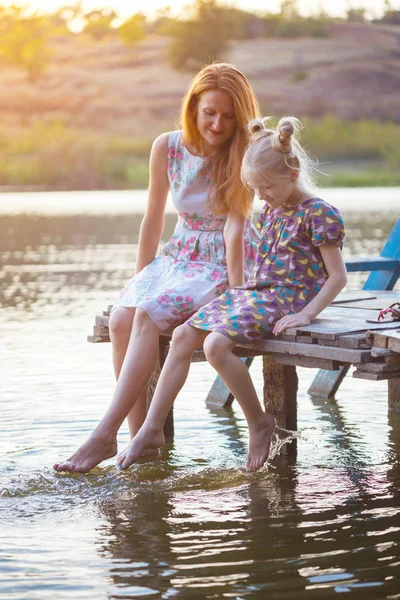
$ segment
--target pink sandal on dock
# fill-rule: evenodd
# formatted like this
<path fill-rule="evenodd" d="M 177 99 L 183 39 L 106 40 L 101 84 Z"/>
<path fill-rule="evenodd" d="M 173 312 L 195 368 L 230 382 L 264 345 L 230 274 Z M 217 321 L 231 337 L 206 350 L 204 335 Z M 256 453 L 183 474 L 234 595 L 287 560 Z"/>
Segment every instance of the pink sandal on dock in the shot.
<path fill-rule="evenodd" d="M 366 319 L 367 322 L 372 323 L 389 323 L 397 321 L 400 321 L 400 302 L 395 302 L 387 308 L 380 311 L 377 319 Z"/>

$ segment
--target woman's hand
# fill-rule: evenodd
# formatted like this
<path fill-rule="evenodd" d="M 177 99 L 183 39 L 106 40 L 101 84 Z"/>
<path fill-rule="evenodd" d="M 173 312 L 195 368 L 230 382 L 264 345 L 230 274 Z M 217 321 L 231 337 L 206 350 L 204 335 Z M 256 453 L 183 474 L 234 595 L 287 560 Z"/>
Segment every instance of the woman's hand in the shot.
<path fill-rule="evenodd" d="M 298 312 L 300 313 L 289 314 L 280 319 L 275 323 L 272 331 L 274 335 L 278 335 L 284 332 L 287 328 L 309 325 L 313 319 L 303 311 Z"/>

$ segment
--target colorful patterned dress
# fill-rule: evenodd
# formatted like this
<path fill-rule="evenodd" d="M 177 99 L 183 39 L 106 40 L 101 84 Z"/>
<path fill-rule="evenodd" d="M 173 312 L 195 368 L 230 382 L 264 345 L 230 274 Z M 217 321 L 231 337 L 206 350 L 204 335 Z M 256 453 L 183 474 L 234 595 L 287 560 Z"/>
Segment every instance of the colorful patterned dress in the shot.
<path fill-rule="evenodd" d="M 182 145 L 182 136 L 180 130 L 169 133 L 168 144 L 168 176 L 171 189 L 173 203 L 178 212 L 178 222 L 172 236 L 155 259 L 127 283 L 114 306 L 139 307 L 145 310 L 161 331 L 180 324 L 201 307 L 224 292 L 228 285 L 228 275 L 223 230 L 228 215 L 213 215 L 208 197 L 211 184 L 211 169 L 209 159 L 193 155 Z M 252 273 L 259 237 L 249 219 L 245 228 L 245 279 Z"/>
<path fill-rule="evenodd" d="M 297 313 L 317 295 L 328 277 L 319 246 L 324 245 L 334 245 L 341 248 L 344 236 L 344 227 L 342 218 L 338 210 L 320 199 L 311 198 L 290 209 L 281 207 L 273 209 L 266 204 L 260 215 L 259 224 L 261 235 L 253 276 L 244 286 L 229 289 L 222 295 L 205 306 L 189 319 L 187 323 L 202 330 L 218 332 L 242 344 L 256 344 L 269 335 L 274 323 L 288 313 Z"/>

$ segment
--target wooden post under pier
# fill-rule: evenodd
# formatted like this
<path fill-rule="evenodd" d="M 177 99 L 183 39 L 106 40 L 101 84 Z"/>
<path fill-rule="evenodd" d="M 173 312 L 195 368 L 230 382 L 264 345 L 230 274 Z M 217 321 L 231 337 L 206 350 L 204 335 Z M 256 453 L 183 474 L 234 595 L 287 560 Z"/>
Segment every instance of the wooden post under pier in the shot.
<path fill-rule="evenodd" d="M 390 412 L 400 412 L 400 378 L 388 379 L 388 406 Z"/>

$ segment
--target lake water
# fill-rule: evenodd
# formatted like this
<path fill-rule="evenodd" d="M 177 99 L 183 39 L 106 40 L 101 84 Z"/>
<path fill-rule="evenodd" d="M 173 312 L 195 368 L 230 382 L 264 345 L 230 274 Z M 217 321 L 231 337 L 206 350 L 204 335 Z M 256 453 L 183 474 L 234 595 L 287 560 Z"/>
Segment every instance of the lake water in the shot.
<path fill-rule="evenodd" d="M 0 466 L 0 598 L 19 600 L 160 598 L 243 599 L 323 599 L 346 593 L 351 599 L 400 599 L 400 416 L 387 411 L 387 383 L 356 380 L 347 375 L 334 402 L 311 399 L 306 392 L 316 371 L 298 368 L 300 382 L 298 420 L 301 432 L 296 462 L 277 455 L 272 467 L 251 475 L 243 474 L 248 437 L 243 415 L 235 402 L 231 409 L 211 410 L 205 406 L 205 397 L 214 377 L 213 369 L 205 364 L 193 364 L 188 382 L 177 399 L 175 410 L 175 438 L 158 457 L 120 474 L 111 459 L 87 475 L 58 475 L 51 469 L 54 461 L 68 456 L 87 437 L 110 401 L 114 386 L 110 344 L 89 345 L 86 340 L 96 316 L 112 301 L 134 268 L 138 227 L 145 200 L 144 192 L 94 192 L 90 193 L 0 194 L 0 342 L 1 461 Z M 346 254 L 377 254 L 400 213 L 400 189 L 329 190 L 321 195 L 342 209 L 347 226 Z M 257 388 L 262 395 L 261 361 L 257 359 L 250 368 Z M 121 448 L 128 444 L 128 430 L 124 425 L 118 438 Z M 364 273 L 350 276 L 349 288 L 362 284 Z M 165 238 L 173 228 L 174 215 L 167 214 Z"/>

